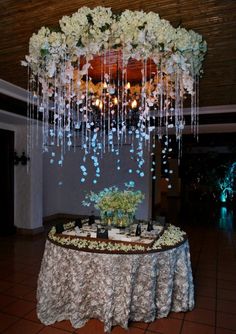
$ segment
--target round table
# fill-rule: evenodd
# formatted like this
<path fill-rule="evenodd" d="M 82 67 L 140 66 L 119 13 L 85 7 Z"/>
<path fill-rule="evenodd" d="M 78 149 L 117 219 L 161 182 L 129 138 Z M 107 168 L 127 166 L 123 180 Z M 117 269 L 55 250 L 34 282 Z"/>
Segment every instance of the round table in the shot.
<path fill-rule="evenodd" d="M 57 321 L 70 320 L 73 328 L 81 328 L 90 318 L 95 318 L 104 322 L 104 332 L 109 332 L 113 326 L 119 325 L 126 329 L 129 321 L 151 322 L 158 318 L 166 317 L 170 311 L 177 312 L 192 310 L 194 306 L 194 292 L 188 240 L 184 240 L 181 244 L 166 250 L 136 254 L 113 254 L 89 251 L 84 251 L 72 249 L 55 244 L 47 239 L 38 280 L 37 297 L 37 314 L 42 323 L 49 326 Z"/>

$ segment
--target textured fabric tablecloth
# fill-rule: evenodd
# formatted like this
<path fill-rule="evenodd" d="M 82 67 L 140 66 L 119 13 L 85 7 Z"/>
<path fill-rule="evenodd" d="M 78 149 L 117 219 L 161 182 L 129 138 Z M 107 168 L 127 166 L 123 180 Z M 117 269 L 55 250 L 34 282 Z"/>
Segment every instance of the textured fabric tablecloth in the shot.
<path fill-rule="evenodd" d="M 77 328 L 82 327 L 90 318 L 97 318 L 104 322 L 104 331 L 109 332 L 114 325 L 119 325 L 124 328 L 128 328 L 128 321 L 134 321 L 151 322 L 158 318 L 166 317 L 170 311 L 178 312 L 191 310 L 194 306 L 194 293 L 188 241 L 179 246 L 172 249 L 154 253 L 136 254 L 107 254 L 79 251 L 58 246 L 47 240 L 38 280 L 37 299 L 37 314 L 42 323 L 49 325 L 62 320 L 70 320 L 73 327 Z"/>

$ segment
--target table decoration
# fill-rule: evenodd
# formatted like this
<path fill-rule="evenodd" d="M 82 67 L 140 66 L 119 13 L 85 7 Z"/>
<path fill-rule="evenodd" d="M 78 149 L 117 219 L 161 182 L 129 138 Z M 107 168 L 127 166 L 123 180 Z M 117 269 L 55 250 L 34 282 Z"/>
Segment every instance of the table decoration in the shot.
<path fill-rule="evenodd" d="M 173 226 L 167 226 L 164 238 L 160 237 L 158 245 L 152 246 L 150 251 L 139 251 L 130 246 L 119 244 L 100 242 L 92 242 L 88 240 L 73 239 L 67 238 L 68 244 L 61 244 L 51 239 L 47 240 L 38 280 L 37 299 L 37 316 L 44 325 L 53 325 L 56 321 L 69 320 L 73 328 L 82 328 L 89 319 L 98 319 L 104 323 L 104 332 L 110 333 L 114 326 L 120 326 L 128 332 L 129 322 L 134 321 L 149 323 L 161 318 L 167 317 L 170 312 L 185 312 L 191 310 L 194 306 L 194 288 L 193 284 L 188 240 L 183 231 Z M 61 242 L 67 236 L 53 234 L 49 237 L 61 237 Z M 78 248 L 72 247 L 69 242 L 78 242 Z M 172 246 L 169 245 L 172 238 Z"/>
<path fill-rule="evenodd" d="M 52 226 L 52 228 L 48 234 L 48 239 L 52 242 L 60 246 L 79 250 L 106 253 L 131 253 L 156 252 L 168 249 L 179 245 L 186 240 L 186 233 L 180 229 L 180 228 L 170 224 L 167 224 L 164 229 L 162 233 L 154 240 L 149 244 L 133 242 L 127 242 L 115 240 L 105 239 L 89 238 L 85 236 L 83 237 L 79 237 L 57 233 L 56 228 Z M 65 229 L 69 226 L 68 231 L 75 226 L 75 222 L 71 222 L 64 225 Z"/>
<path fill-rule="evenodd" d="M 128 227 L 133 221 L 135 212 L 136 212 L 138 204 L 141 203 L 144 198 L 144 196 L 140 190 L 135 191 L 131 190 L 129 186 L 126 185 L 126 189 L 122 190 L 115 186 L 105 188 L 101 191 L 97 193 L 92 191 L 86 195 L 85 200 L 81 203 L 86 206 L 90 206 L 93 202 L 95 208 L 100 210 L 101 222 L 104 225 L 108 226 L 112 225 L 121 228 Z"/>

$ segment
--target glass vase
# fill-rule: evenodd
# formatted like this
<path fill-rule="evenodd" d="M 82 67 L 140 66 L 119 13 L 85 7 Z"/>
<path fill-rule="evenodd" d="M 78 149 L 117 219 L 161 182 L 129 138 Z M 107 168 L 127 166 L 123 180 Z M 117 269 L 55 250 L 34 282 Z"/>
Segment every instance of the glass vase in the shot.
<path fill-rule="evenodd" d="M 117 210 L 111 211 L 113 210 L 107 211 L 103 211 L 101 210 L 100 214 L 102 223 L 102 225 L 111 226 L 113 226 L 119 228 L 125 228 L 131 225 L 133 221 L 134 217 L 134 214 L 123 210 Z"/>

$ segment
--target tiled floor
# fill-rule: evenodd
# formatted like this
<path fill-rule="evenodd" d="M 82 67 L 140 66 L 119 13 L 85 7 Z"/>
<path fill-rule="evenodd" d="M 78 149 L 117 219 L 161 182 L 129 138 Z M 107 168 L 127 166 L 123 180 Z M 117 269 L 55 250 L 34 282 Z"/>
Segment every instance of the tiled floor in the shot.
<path fill-rule="evenodd" d="M 166 334 L 236 334 L 236 235 L 234 230 L 233 215 L 228 216 L 226 211 L 221 217 L 221 209 L 217 209 L 219 214 L 215 214 L 213 218 L 203 219 L 191 215 L 182 217 L 182 228 L 188 232 L 191 250 L 192 266 L 196 291 L 196 306 L 192 312 L 182 313 L 172 313 L 166 318 L 157 320 L 151 324 L 139 323 L 131 323 L 128 332 L 117 325 L 112 330 L 112 334 L 149 334 L 153 333 Z M 36 333 L 47 334 L 75 333 L 80 334 L 103 334 L 103 323 L 97 320 L 91 320 L 81 329 L 73 329 L 69 321 L 63 321 L 50 326 L 45 326 L 37 319 L 36 310 L 36 292 L 37 278 L 44 247 L 45 237 L 41 236 L 31 239 L 18 236 L 0 237 L 0 333 L 9 334 L 32 334 Z"/>

